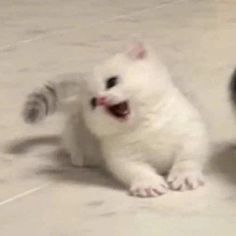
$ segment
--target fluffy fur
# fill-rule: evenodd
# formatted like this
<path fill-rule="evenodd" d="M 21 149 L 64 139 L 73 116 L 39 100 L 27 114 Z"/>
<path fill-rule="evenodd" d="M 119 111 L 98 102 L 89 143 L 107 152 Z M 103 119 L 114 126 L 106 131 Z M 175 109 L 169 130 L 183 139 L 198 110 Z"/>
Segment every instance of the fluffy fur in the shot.
<path fill-rule="evenodd" d="M 208 155 L 208 139 L 206 130 L 199 113 L 173 84 L 165 67 L 158 59 L 152 49 L 141 44 L 136 44 L 124 52 L 117 54 L 98 66 L 86 77 L 79 80 L 79 88 L 76 100 L 68 116 L 64 131 L 63 138 L 66 149 L 70 152 L 73 164 L 80 166 L 104 165 L 111 174 L 128 188 L 131 195 L 142 197 L 154 197 L 166 193 L 169 188 L 183 191 L 197 188 L 203 184 L 202 167 Z M 29 110 L 30 96 L 26 104 L 24 115 L 26 121 L 31 121 L 30 114 L 33 106 Z M 40 98 L 41 102 L 45 104 L 45 99 Z M 111 112 L 115 110 L 115 115 Z"/>

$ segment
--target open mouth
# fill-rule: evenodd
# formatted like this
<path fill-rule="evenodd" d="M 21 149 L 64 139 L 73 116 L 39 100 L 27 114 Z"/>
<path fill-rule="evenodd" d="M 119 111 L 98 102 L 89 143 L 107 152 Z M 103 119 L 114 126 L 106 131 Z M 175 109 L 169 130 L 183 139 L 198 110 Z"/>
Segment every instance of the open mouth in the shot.
<path fill-rule="evenodd" d="M 127 101 L 126 101 L 113 105 L 106 106 L 106 109 L 108 113 L 116 118 L 121 119 L 126 119 L 128 116 L 130 112 L 129 105 Z"/>

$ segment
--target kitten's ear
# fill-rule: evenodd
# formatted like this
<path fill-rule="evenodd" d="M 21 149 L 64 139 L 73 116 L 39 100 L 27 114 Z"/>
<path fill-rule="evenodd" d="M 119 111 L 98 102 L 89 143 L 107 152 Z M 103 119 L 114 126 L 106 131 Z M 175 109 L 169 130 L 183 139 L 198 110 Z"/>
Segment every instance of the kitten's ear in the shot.
<path fill-rule="evenodd" d="M 130 58 L 133 59 L 141 60 L 147 57 L 147 50 L 144 44 L 140 42 L 135 42 L 137 43 L 133 43 L 128 50 L 128 52 L 127 53 Z"/>

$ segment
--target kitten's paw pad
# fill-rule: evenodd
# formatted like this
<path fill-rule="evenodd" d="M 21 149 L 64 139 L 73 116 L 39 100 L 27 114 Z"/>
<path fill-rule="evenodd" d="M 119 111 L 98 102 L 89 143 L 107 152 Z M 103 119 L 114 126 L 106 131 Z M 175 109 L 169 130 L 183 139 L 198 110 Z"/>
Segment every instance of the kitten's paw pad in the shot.
<path fill-rule="evenodd" d="M 168 187 L 167 183 L 163 180 L 164 181 L 154 182 L 138 182 L 132 185 L 129 192 L 130 192 L 130 195 L 138 197 L 148 198 L 151 197 L 156 197 L 164 194 L 168 192 Z"/>
<path fill-rule="evenodd" d="M 203 175 L 199 172 L 188 172 L 180 171 L 182 172 L 178 172 L 170 173 L 170 174 L 167 179 L 167 180 L 170 185 L 171 189 L 176 190 L 183 191 L 196 189 L 199 187 L 204 185 L 204 180 Z"/>

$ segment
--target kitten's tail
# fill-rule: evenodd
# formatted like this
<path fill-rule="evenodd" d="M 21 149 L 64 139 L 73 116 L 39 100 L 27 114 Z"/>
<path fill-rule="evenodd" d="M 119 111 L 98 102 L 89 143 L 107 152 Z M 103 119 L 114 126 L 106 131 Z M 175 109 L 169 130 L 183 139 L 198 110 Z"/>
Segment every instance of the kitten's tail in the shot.
<path fill-rule="evenodd" d="M 230 93 L 230 97 L 232 102 L 236 109 L 236 69 L 235 69 L 232 75 L 229 87 Z"/>
<path fill-rule="evenodd" d="M 27 98 L 24 104 L 22 115 L 25 122 L 33 124 L 43 120 L 43 119 L 59 110 L 65 100 L 78 95 L 79 85 L 79 81 L 75 79 L 67 80 L 55 81 L 51 81 L 46 84 L 42 87 L 32 92 Z"/>

